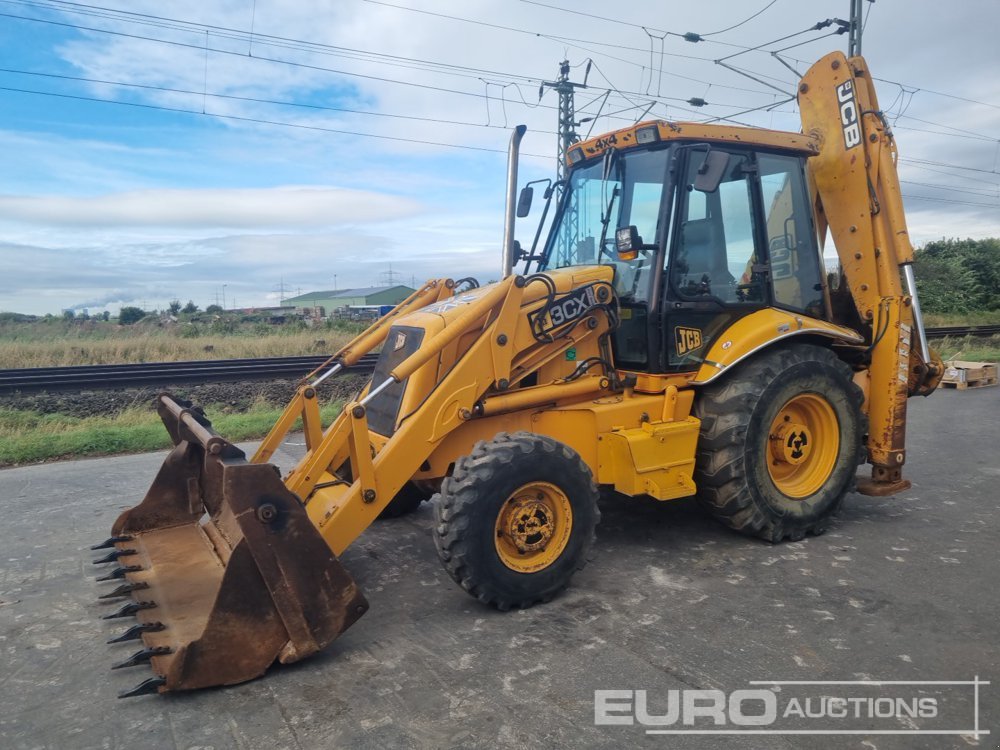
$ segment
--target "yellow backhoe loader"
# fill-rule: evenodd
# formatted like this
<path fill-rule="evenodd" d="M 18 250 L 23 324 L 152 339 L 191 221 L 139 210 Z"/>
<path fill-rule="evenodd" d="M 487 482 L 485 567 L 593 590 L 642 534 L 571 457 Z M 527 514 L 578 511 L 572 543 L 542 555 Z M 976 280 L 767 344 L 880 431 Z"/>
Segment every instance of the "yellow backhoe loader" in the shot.
<path fill-rule="evenodd" d="M 598 487 L 663 501 L 695 495 L 723 524 L 773 542 L 821 533 L 849 491 L 886 496 L 910 486 L 902 477 L 907 397 L 933 391 L 943 371 L 923 332 L 895 163 L 896 142 L 878 105 L 865 59 L 832 53 L 815 64 L 798 85 L 802 134 L 707 124 L 648 121 L 579 143 L 568 150 L 568 180 L 545 191 L 560 195 L 546 240 L 525 251 L 513 239 L 514 219 L 530 209 L 530 189 L 516 201 L 518 128 L 511 139 L 502 281 L 481 287 L 473 280 L 432 279 L 305 379 L 279 421 L 251 458 L 214 432 L 201 409 L 165 394 L 158 398 L 159 411 L 175 445 L 143 501 L 117 518 L 102 561 L 119 565 L 102 578 L 115 584 L 101 598 L 128 602 L 107 617 L 136 617 L 138 622 L 112 641 L 141 640 L 143 647 L 115 667 L 149 664 L 155 675 L 122 696 L 232 684 L 258 677 L 274 662 L 294 662 L 322 649 L 364 614 L 369 604 L 337 559 L 379 516 L 404 514 L 434 495 L 434 542 L 449 576 L 480 602 L 504 610 L 552 600 L 586 561 L 599 518 Z M 374 377 L 330 425 L 321 425 L 316 385 L 380 347 Z M 283 478 L 269 459 L 300 419 L 307 453 Z M 822 245 L 829 231 L 840 259 L 840 273 L 826 272 Z M 871 477 L 855 478 L 859 463 L 871 463 Z"/>

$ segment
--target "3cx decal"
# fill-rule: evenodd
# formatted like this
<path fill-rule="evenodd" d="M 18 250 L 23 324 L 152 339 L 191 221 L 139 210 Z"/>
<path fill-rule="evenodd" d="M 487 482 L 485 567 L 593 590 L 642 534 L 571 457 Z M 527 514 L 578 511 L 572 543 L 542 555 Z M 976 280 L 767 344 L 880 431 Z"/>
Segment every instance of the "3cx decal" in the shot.
<path fill-rule="evenodd" d="M 675 350 L 677 355 L 683 355 L 699 348 L 703 345 L 703 339 L 701 330 L 688 327 L 677 326 L 675 329 Z"/>
<path fill-rule="evenodd" d="M 532 328 L 543 333 L 552 330 L 581 317 L 599 303 L 592 286 L 587 286 L 568 294 L 555 302 L 530 315 Z"/>

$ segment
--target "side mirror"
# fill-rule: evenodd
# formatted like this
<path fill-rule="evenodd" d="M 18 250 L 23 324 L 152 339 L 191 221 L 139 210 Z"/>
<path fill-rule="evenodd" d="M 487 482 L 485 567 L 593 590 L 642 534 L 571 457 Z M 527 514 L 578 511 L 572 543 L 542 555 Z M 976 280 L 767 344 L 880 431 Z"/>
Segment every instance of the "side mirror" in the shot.
<path fill-rule="evenodd" d="M 634 224 L 627 227 L 617 228 L 615 237 L 618 259 L 624 261 L 629 261 L 633 260 L 638 256 L 638 252 L 642 245 L 642 241 Z"/>
<path fill-rule="evenodd" d="M 711 149 L 706 155 L 705 160 L 699 169 L 693 185 L 694 189 L 706 193 L 711 193 L 717 191 L 730 160 L 730 155 L 725 152 Z"/>
<path fill-rule="evenodd" d="M 529 184 L 521 190 L 518 201 L 516 211 L 516 216 L 519 218 L 523 218 L 529 215 L 533 197 L 533 189 Z"/>

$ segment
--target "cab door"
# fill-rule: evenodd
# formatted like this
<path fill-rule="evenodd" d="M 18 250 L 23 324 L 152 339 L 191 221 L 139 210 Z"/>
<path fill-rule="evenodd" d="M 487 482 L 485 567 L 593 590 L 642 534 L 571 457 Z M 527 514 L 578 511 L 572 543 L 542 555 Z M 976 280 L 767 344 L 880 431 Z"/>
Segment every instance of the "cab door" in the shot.
<path fill-rule="evenodd" d="M 762 238 L 760 201 L 754 154 L 748 151 L 700 146 L 687 149 L 686 162 L 680 168 L 677 212 L 672 226 L 670 251 L 666 271 L 663 336 L 664 371 L 697 370 L 713 341 L 739 317 L 771 304 L 766 248 Z M 718 184 L 712 191 L 697 189 L 699 174 L 706 170 L 706 159 L 710 151 L 727 153 L 729 157 Z"/>

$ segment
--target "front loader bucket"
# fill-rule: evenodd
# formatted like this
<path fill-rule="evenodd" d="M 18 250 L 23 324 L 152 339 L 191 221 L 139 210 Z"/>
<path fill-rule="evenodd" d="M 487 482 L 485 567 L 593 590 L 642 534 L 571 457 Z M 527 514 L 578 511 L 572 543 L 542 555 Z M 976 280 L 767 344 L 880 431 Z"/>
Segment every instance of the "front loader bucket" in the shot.
<path fill-rule="evenodd" d="M 216 434 L 200 409 L 163 393 L 158 399 L 158 410 L 175 444 L 142 502 L 116 519 L 110 539 L 94 548 L 110 550 L 100 561 L 119 565 L 98 580 L 111 581 L 100 599 L 125 604 L 104 618 L 129 618 L 131 627 L 109 642 L 140 641 L 144 647 L 112 668 L 149 664 L 155 675 L 120 697 L 238 683 L 261 676 L 275 660 L 288 664 L 323 649 L 367 610 L 368 602 L 308 518 L 300 500 L 285 488 L 275 465 L 248 463 L 243 452 Z"/>

